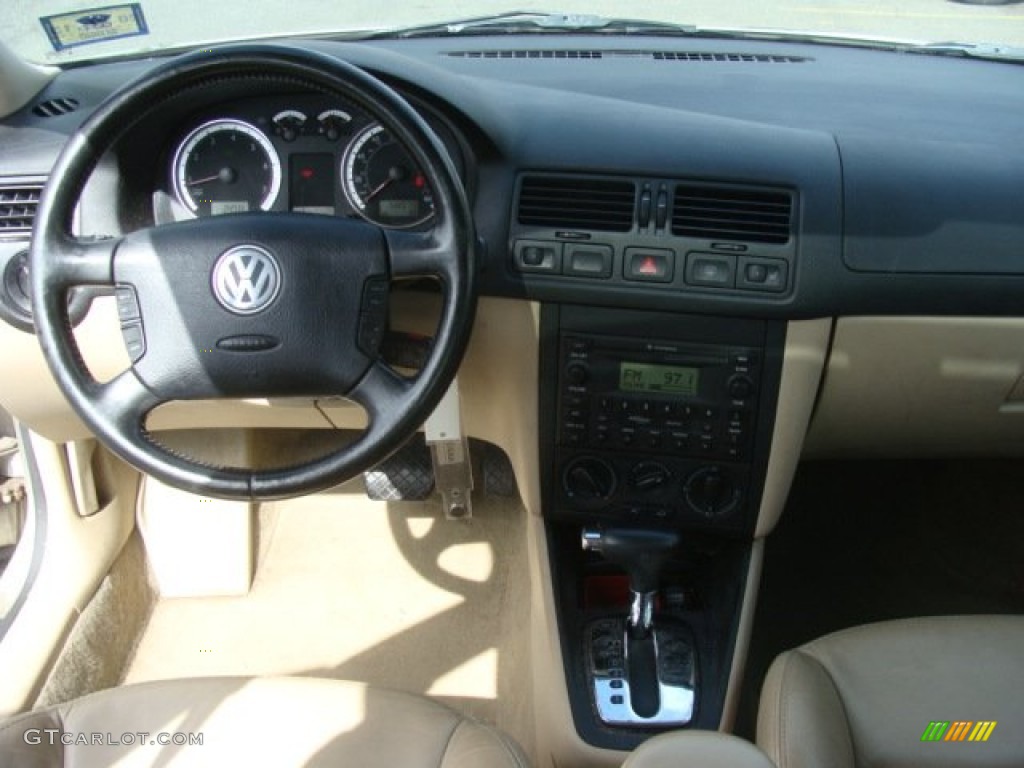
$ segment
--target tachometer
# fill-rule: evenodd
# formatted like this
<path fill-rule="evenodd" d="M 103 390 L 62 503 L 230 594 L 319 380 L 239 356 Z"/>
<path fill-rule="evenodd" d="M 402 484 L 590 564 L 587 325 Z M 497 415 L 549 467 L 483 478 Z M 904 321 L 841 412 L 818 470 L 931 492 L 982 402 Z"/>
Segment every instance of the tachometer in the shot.
<path fill-rule="evenodd" d="M 343 157 L 341 172 L 343 190 L 350 204 L 364 218 L 382 227 L 407 228 L 426 222 L 435 214 L 433 194 L 424 174 L 402 145 L 396 141 L 383 125 L 374 123 L 362 130 L 353 140 Z"/>
<path fill-rule="evenodd" d="M 183 140 L 176 152 L 173 163 L 173 177 L 175 193 L 182 204 L 197 215 L 201 216 L 269 209 L 276 199 L 280 190 L 282 175 L 279 156 L 267 136 L 254 126 L 238 119 L 215 119 L 198 127 Z"/>

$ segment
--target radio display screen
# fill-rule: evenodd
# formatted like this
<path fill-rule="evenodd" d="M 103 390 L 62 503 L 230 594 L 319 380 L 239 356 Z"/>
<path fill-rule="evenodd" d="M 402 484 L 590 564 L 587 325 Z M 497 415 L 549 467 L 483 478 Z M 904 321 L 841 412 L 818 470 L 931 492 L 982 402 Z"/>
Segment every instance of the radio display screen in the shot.
<path fill-rule="evenodd" d="M 623 361 L 620 363 L 619 380 L 619 390 L 627 392 L 640 392 L 663 393 L 688 396 L 696 395 L 698 391 L 700 369 L 692 367 L 672 366 Z"/>

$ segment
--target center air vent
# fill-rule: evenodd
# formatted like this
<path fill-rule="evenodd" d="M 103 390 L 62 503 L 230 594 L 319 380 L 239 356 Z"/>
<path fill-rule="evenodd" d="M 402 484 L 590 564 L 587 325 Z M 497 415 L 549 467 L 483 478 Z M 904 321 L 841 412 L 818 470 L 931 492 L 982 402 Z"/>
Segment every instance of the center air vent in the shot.
<path fill-rule="evenodd" d="M 779 244 L 786 243 L 790 239 L 792 226 L 792 197 L 790 193 L 778 190 L 749 189 L 686 184 L 676 186 L 672 216 L 672 234 L 700 238 Z"/>
<path fill-rule="evenodd" d="M 578 177 L 528 176 L 523 179 L 519 197 L 518 218 L 519 224 L 558 229 L 576 229 L 596 231 L 627 232 L 632 229 L 636 187 L 632 182 Z"/>
<path fill-rule="evenodd" d="M 0 235 L 23 233 L 30 233 L 32 228 L 42 189 L 42 183 L 6 184 L 0 182 Z"/>

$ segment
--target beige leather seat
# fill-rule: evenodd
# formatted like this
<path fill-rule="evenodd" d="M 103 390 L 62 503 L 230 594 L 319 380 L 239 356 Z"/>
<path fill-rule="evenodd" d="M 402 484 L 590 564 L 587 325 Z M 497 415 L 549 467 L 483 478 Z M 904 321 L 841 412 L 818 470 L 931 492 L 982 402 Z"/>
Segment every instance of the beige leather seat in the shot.
<path fill-rule="evenodd" d="M 690 731 L 680 730 L 665 733 L 647 740 L 630 755 L 621 768 L 775 768 L 768 757 L 759 749 L 750 743 L 730 734 L 711 731 Z"/>
<path fill-rule="evenodd" d="M 780 768 L 893 768 L 963 766 L 974 768 L 1024 765 L 1024 616 L 957 616 L 904 620 L 868 625 L 832 634 L 778 656 L 769 671 L 761 693 L 757 742 Z M 988 740 L 977 740 L 988 732 Z"/>
<path fill-rule="evenodd" d="M 496 730 L 470 720 L 427 698 L 336 680 L 304 678 L 204 678 L 138 684 L 100 692 L 65 704 L 0 720 L 0 767 L 48 768 L 52 766 L 101 767 L 220 768 L 230 766 L 376 768 L 523 768 L 527 763 L 511 740 Z"/>

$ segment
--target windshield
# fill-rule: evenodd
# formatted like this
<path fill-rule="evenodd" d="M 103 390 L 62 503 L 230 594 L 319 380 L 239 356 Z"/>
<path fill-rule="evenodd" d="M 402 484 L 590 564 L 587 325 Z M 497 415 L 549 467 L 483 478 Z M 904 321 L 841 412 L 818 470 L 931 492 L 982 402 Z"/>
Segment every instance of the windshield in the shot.
<path fill-rule="evenodd" d="M 125 54 L 135 54 L 256 37 L 376 32 L 523 10 L 514 0 L 435 0 L 431 2 L 400 3 L 348 2 L 344 0 L 153 0 L 113 5 L 87 0 L 4 0 L 0 6 L 0 37 L 20 56 L 39 63 L 58 64 Z M 692 0 L 686 3 L 655 0 L 641 6 L 622 0 L 558 0 L 555 7 L 528 9 L 539 12 L 595 15 L 610 18 L 634 18 L 720 30 L 768 30 L 799 34 L 917 43 L 952 42 L 1017 47 L 1024 47 L 1024 0 L 736 0 Z"/>

